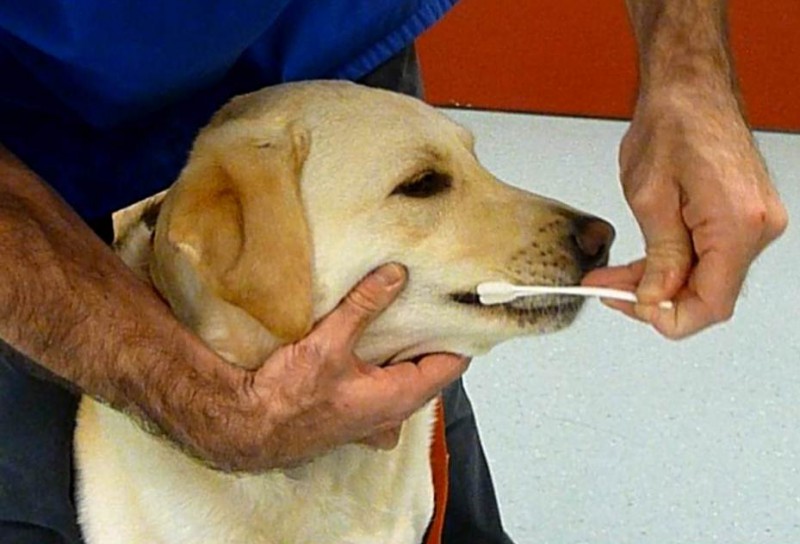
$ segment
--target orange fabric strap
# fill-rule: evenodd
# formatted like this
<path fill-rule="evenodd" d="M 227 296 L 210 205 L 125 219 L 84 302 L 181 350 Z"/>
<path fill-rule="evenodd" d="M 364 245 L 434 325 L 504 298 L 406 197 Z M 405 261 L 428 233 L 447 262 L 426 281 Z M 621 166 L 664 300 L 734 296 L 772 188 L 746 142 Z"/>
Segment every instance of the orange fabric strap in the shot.
<path fill-rule="evenodd" d="M 431 522 L 428 535 L 425 544 L 441 544 L 442 535 L 444 524 L 444 518 L 449 489 L 449 455 L 446 442 L 443 401 L 440 397 L 437 402 L 436 413 L 431 451 L 431 463 L 435 505 L 433 518 Z"/>

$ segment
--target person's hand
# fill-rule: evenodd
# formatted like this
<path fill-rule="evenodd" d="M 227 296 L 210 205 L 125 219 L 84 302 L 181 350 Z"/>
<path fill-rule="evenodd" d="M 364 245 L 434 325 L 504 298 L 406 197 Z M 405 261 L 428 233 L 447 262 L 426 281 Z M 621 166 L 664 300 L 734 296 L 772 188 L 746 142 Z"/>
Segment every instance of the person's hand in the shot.
<path fill-rule="evenodd" d="M 603 285 L 636 291 L 639 301 L 637 305 L 608 301 L 608 305 L 651 324 L 664 336 L 675 339 L 693 334 L 708 326 L 730 318 L 750 265 L 764 248 L 786 229 L 787 216 L 733 95 L 706 93 L 684 87 L 650 94 L 640 98 L 633 121 L 621 144 L 619 159 L 621 180 L 626 198 L 642 230 L 646 246 L 646 258 L 624 266 L 598 269 L 584 279 L 585 285 Z M 658 309 L 657 302 L 671 299 L 676 303 L 673 310 Z"/>
<path fill-rule="evenodd" d="M 469 360 L 461 356 L 446 354 L 427 355 L 416 362 L 403 362 L 381 367 L 367 364 L 354 355 L 353 349 L 363 331 L 396 297 L 404 285 L 406 273 L 399 265 L 386 265 L 371 274 L 352 290 L 336 309 L 319 322 L 312 332 L 301 341 L 280 348 L 267 359 L 259 370 L 249 373 L 241 388 L 245 401 L 228 421 L 240 427 L 236 433 L 239 442 L 236 446 L 223 440 L 202 453 L 221 469 L 254 471 L 297 465 L 341 445 L 358 442 L 380 448 L 391 448 L 396 445 L 402 423 L 466 370 Z"/>

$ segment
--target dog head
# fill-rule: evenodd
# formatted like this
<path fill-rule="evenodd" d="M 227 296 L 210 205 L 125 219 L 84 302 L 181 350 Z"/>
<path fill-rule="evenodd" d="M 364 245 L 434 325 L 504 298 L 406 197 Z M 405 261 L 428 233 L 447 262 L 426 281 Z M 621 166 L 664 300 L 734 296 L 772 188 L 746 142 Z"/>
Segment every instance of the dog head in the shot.
<path fill-rule="evenodd" d="M 439 350 L 476 355 L 511 337 L 557 330 L 572 322 L 581 305 L 580 298 L 560 296 L 534 297 L 497 306 L 480 306 L 475 287 L 486 280 L 561 286 L 578 284 L 586 271 L 606 263 L 614 229 L 604 221 L 500 182 L 477 162 L 470 132 L 420 101 L 402 95 L 341 82 L 314 82 L 274 87 L 237 98 L 221 110 L 198 137 L 185 169 L 163 202 L 154 237 L 150 276 L 181 319 L 234 364 L 256 367 L 274 347 L 304 337 L 317 319 L 330 311 L 362 277 L 381 264 L 395 261 L 407 267 L 410 278 L 401 296 L 367 329 L 356 350 L 364 359 L 377 363 Z"/>

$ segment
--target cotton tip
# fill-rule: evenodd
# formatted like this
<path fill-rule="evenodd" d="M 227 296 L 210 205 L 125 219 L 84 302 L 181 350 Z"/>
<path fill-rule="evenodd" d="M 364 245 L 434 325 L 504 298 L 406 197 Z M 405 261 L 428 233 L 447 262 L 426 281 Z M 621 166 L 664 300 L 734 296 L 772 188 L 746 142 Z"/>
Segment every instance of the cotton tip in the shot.
<path fill-rule="evenodd" d="M 504 282 L 485 282 L 477 285 L 477 292 L 481 304 L 486 305 L 491 305 L 500 304 L 512 301 L 520 296 L 517 289 L 514 285 Z"/>

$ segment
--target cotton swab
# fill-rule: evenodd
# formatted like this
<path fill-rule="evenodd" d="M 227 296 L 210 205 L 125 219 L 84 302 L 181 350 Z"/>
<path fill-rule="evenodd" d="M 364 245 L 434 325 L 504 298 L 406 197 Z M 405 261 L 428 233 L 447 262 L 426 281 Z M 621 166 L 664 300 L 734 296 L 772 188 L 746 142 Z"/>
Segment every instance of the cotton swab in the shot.
<path fill-rule="evenodd" d="M 477 285 L 477 294 L 482 305 L 494 305 L 510 302 L 520 297 L 558 294 L 589 297 L 596 297 L 620 300 L 637 303 L 636 295 L 631 292 L 615 289 L 598 287 L 576 286 L 524 286 L 516 285 L 505 282 L 485 282 Z M 658 304 L 661 309 L 672 309 L 674 304 L 670 301 L 664 301 Z"/>

